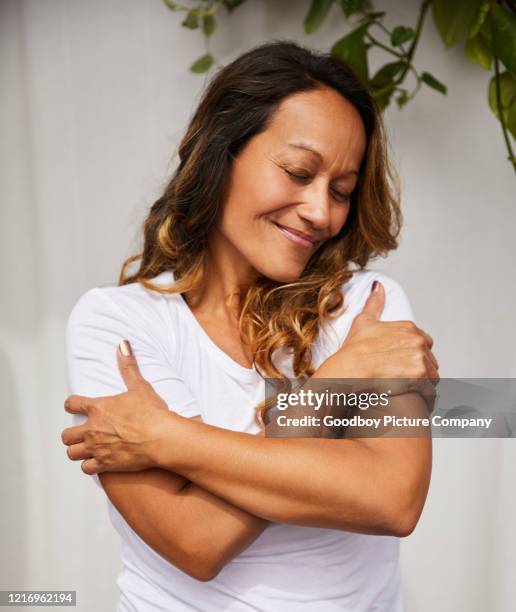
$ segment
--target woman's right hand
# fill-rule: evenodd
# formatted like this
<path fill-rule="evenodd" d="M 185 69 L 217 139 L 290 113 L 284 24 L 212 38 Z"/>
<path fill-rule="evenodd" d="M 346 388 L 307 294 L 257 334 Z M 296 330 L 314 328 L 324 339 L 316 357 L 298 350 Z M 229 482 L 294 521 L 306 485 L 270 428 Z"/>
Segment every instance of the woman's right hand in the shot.
<path fill-rule="evenodd" d="M 374 282 L 371 293 L 361 313 L 355 317 L 345 341 L 337 352 L 330 356 L 313 375 L 318 378 L 362 379 L 365 385 L 383 386 L 378 379 L 388 379 L 393 396 L 413 391 L 417 392 L 433 403 L 435 396 L 435 387 L 439 380 L 437 360 L 432 352 L 433 339 L 411 321 L 379 321 L 385 302 L 385 289 L 379 281 Z"/>

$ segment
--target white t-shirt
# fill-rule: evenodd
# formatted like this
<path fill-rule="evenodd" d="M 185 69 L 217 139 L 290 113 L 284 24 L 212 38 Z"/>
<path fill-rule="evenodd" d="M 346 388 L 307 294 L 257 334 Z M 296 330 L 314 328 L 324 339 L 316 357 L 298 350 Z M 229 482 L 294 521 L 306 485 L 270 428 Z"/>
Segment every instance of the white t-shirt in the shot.
<path fill-rule="evenodd" d="M 395 537 L 360 534 L 338 530 L 273 523 L 243 552 L 226 565 L 216 578 L 207 582 L 197 581 L 168 562 L 143 541 L 108 500 L 108 507 L 112 523 L 120 535 L 123 569 L 117 581 L 120 592 L 118 612 L 167 612 L 221 610 L 279 612 L 300 611 L 399 612 L 404 610 L 399 568 L 399 539 Z M 264 397 L 264 381 L 255 370 L 243 367 L 221 350 L 209 337 L 179 294 L 169 296 L 149 291 L 135 283 L 126 286 L 91 289 L 80 298 L 69 317 L 67 329 L 67 362 L 70 393 L 91 396 L 115 395 L 126 390 L 116 364 L 116 348 L 121 339 L 129 339 L 143 375 L 173 410 L 186 417 L 201 415 L 204 422 L 227 429 L 255 434 L 254 408 Z M 343 343 L 353 319 L 363 307 L 375 279 L 381 280 L 386 290 L 386 302 L 381 320 L 414 319 L 404 291 L 397 283 L 383 273 L 366 270 L 358 272 L 343 286 L 346 309 L 338 319 L 326 325 L 327 334 L 320 334 L 313 351 L 313 364 L 316 368 Z M 169 283 L 174 278 L 170 271 L 157 276 L 155 281 Z M 84 417 L 74 417 L 74 423 L 82 422 Z M 185 530 L 196 528 L 192 525 L 184 524 Z"/>

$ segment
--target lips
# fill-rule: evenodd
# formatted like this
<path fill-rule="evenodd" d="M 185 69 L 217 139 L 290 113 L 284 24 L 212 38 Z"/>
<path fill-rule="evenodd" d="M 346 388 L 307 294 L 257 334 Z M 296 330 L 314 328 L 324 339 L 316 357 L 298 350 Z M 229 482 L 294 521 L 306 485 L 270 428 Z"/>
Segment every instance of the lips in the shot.
<path fill-rule="evenodd" d="M 317 239 L 305 233 L 290 227 L 282 225 L 278 223 L 273 221 L 273 223 L 282 233 L 286 237 L 296 244 L 297 244 L 306 248 L 313 247 L 318 241 Z"/>

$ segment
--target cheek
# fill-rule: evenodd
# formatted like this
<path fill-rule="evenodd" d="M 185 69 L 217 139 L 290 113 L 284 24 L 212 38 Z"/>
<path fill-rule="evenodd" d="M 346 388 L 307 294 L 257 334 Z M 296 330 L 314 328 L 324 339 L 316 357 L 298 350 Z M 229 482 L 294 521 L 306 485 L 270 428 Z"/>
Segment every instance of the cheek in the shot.
<path fill-rule="evenodd" d="M 351 205 L 350 203 L 344 204 L 343 203 L 336 205 L 336 209 L 335 209 L 331 219 L 331 235 L 334 236 L 338 234 L 342 229 L 345 224 L 350 212 Z"/>
<path fill-rule="evenodd" d="M 257 241 L 261 241 L 264 224 L 269 216 L 283 206 L 287 200 L 285 191 L 274 181 L 269 181 L 260 186 L 248 184 L 246 189 L 242 184 L 242 189 L 232 191 L 231 196 L 223 209 L 220 227 L 225 235 L 233 242 L 241 247 L 245 246 L 246 250 Z"/>
<path fill-rule="evenodd" d="M 253 210 L 255 217 L 260 217 L 288 205 L 292 197 L 292 189 L 287 181 L 278 173 L 277 169 L 271 167 L 261 173 L 259 177 L 247 190 L 246 198 Z"/>
<path fill-rule="evenodd" d="M 227 204 L 227 211 L 233 218 L 242 220 L 246 219 L 247 223 L 251 222 L 288 204 L 292 191 L 287 181 L 283 180 L 277 169 L 269 162 L 253 167 L 252 171 L 241 172 L 232 184 L 230 200 Z"/>

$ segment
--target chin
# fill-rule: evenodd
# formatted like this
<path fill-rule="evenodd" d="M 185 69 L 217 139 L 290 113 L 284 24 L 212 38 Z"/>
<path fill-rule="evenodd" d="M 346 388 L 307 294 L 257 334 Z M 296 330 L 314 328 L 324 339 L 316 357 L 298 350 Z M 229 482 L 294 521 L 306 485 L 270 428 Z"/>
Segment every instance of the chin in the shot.
<path fill-rule="evenodd" d="M 293 282 L 297 280 L 302 276 L 303 268 L 292 267 L 287 270 L 279 267 L 275 269 L 268 269 L 263 271 L 262 274 L 268 278 L 274 281 L 281 283 L 286 283 Z"/>

